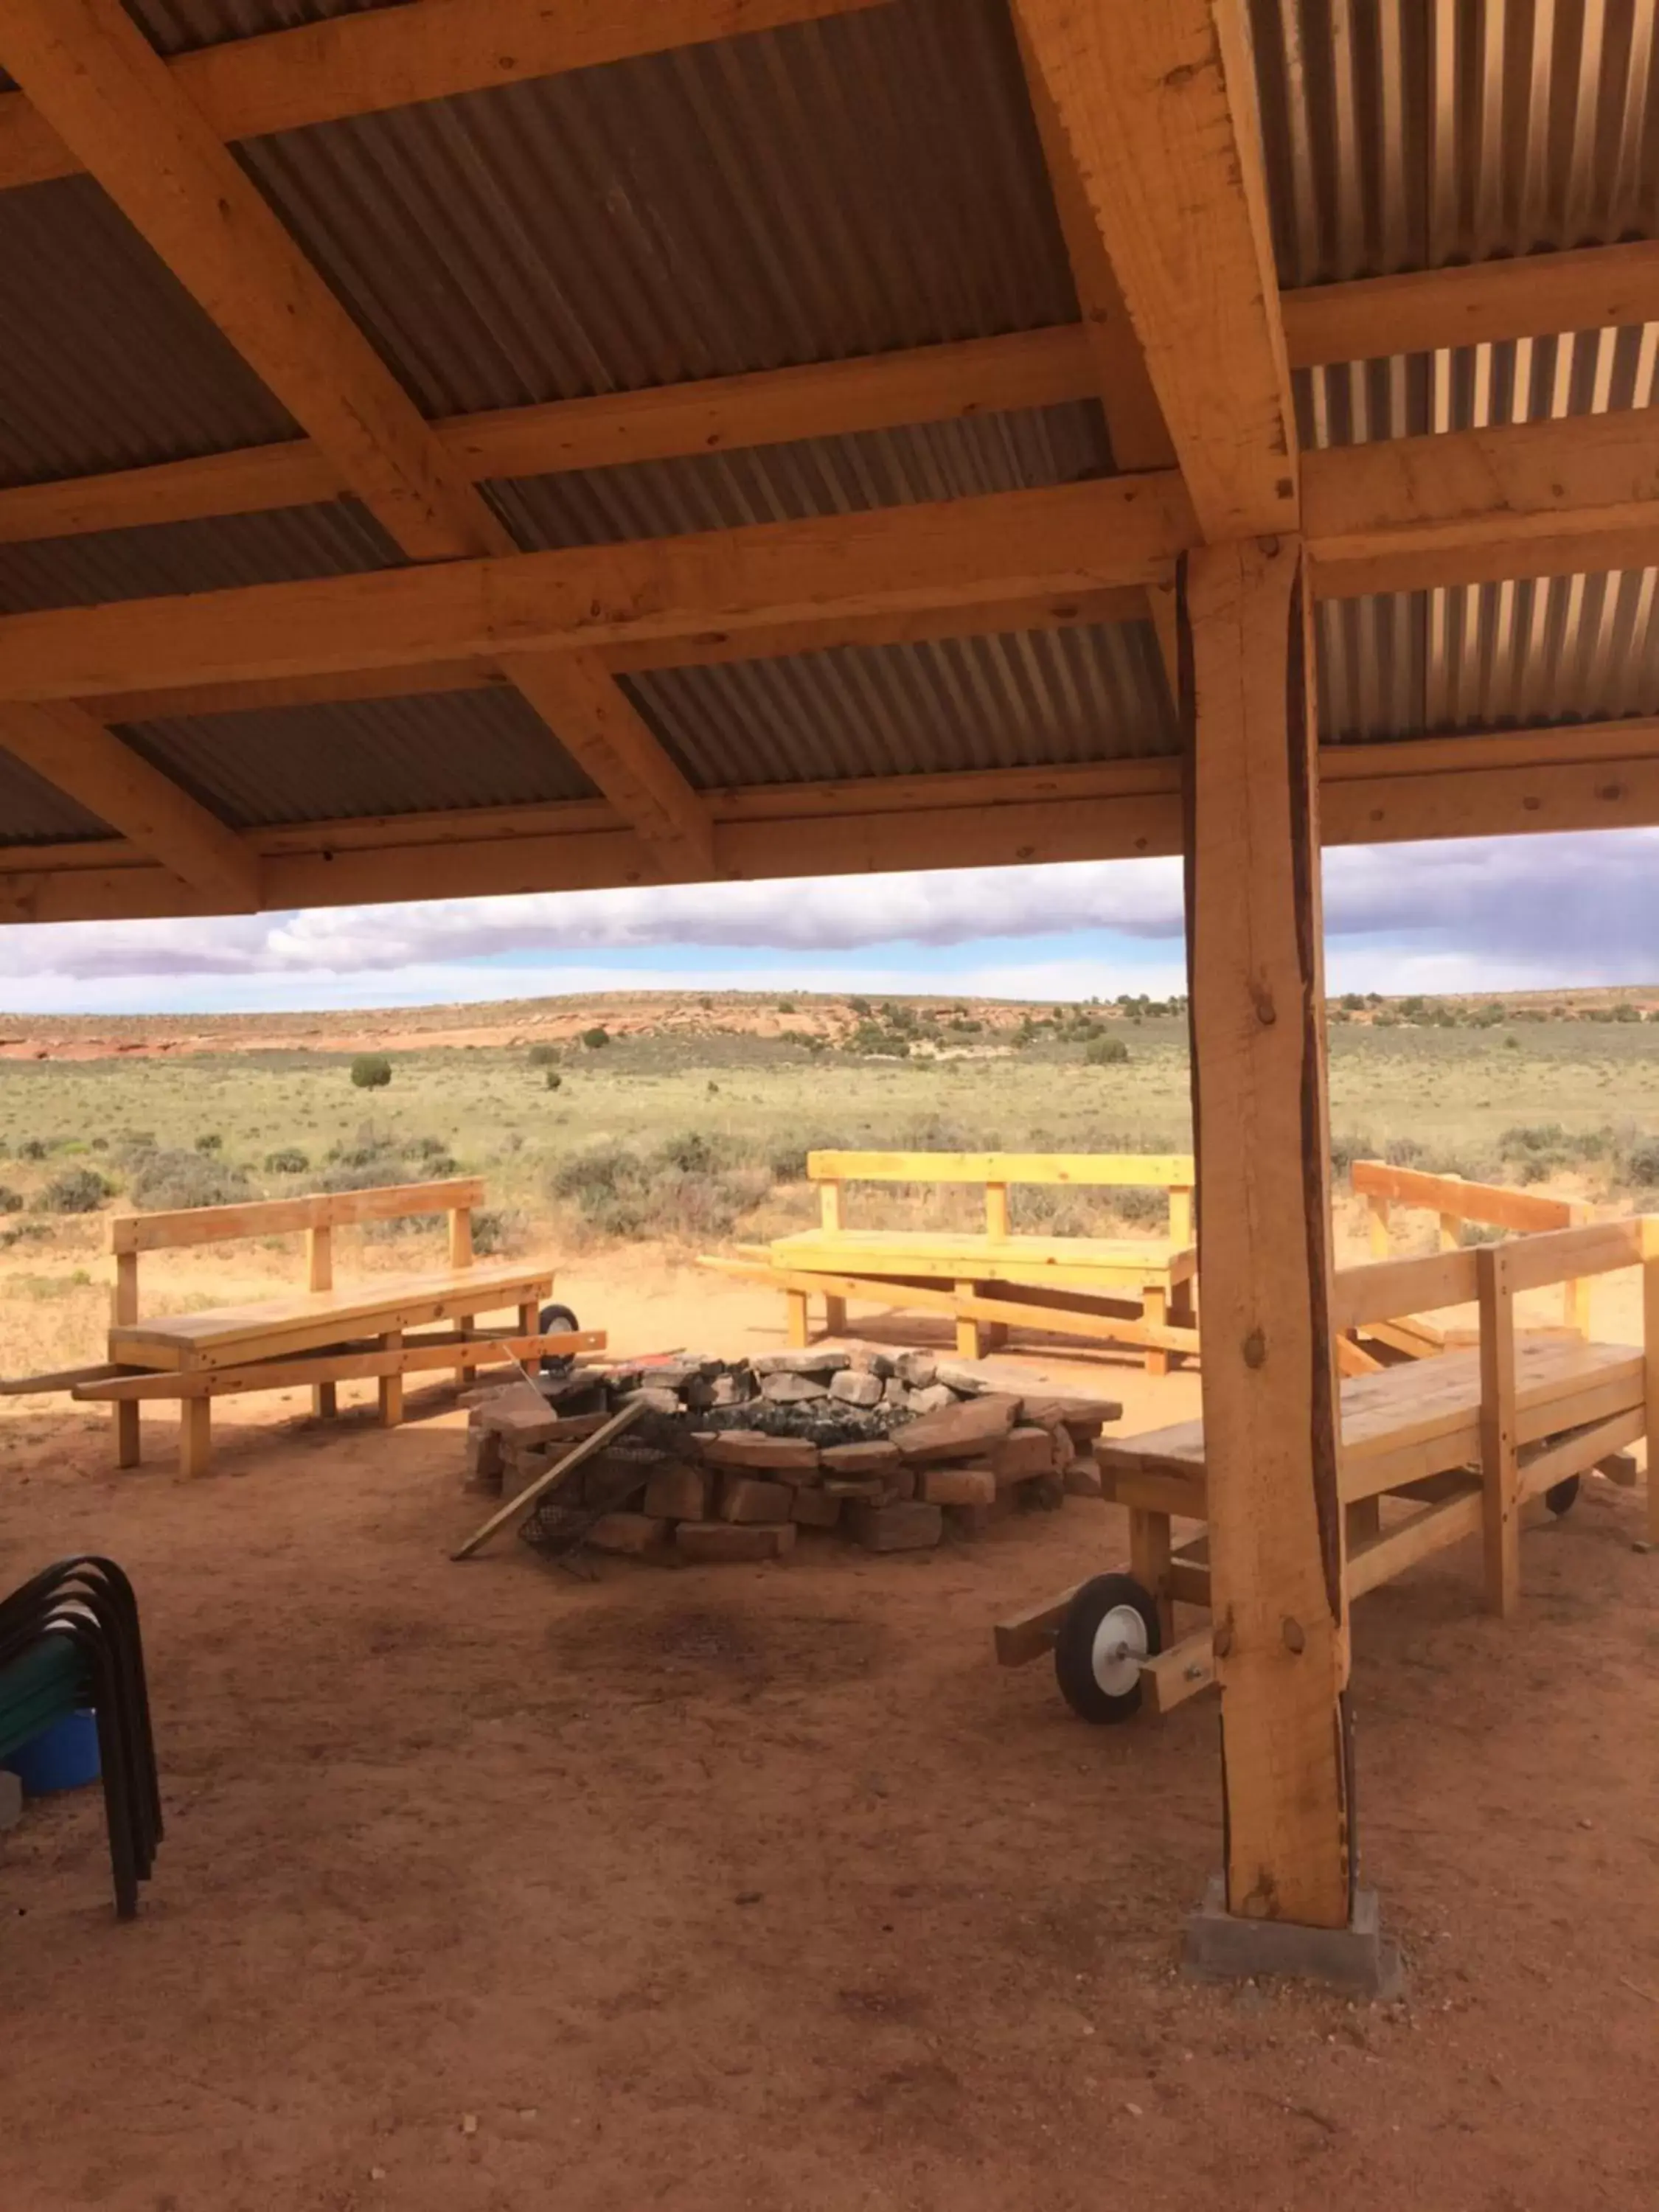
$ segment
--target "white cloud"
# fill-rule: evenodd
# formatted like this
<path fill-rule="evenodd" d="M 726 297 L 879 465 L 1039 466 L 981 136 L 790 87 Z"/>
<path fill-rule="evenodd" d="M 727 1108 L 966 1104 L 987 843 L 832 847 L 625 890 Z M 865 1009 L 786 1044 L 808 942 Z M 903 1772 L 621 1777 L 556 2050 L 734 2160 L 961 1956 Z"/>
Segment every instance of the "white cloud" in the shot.
<path fill-rule="evenodd" d="M 149 1012 L 184 1006 L 305 1007 L 513 997 L 630 988 L 937 990 L 1061 999 L 1143 988 L 1159 996 L 1181 987 L 1182 898 L 1178 863 L 1146 860 L 1042 867 L 534 895 L 218 919 L 0 929 L 0 999 L 18 1012 L 75 1010 Z M 1325 913 L 1334 988 L 1511 988 L 1659 978 L 1659 831 L 1336 850 L 1328 859 Z M 1023 962 L 1015 948 L 1028 939 L 1047 940 L 1038 959 Z M 661 968 L 647 956 L 672 950 L 678 960 Z M 1053 941 L 1082 936 L 1075 956 Z"/>

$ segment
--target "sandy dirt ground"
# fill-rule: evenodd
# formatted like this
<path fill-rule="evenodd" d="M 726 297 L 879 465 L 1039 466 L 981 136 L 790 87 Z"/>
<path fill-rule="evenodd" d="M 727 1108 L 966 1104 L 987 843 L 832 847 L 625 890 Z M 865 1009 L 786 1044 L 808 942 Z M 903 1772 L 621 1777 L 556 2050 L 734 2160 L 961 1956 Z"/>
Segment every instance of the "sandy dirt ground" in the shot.
<path fill-rule="evenodd" d="M 131 1569 L 144 1610 L 169 1833 L 136 1924 L 112 1921 L 96 1794 L 41 1803 L 0 1844 L 0 1993 L 5 2048 L 0 2206 L 143 2212 L 632 2212 L 647 2206 L 726 2212 L 1098 2212 L 1098 2207 L 1636 2212 L 1659 2196 L 1659 1560 L 1638 1554 L 1639 1498 L 1595 1481 L 1573 1514 L 1524 1540 L 1525 1620 L 1507 1629 L 1480 1614 L 1474 1553 L 1450 1553 L 1359 1605 L 1355 1623 L 1361 1851 L 1411 1965 L 1407 2001 L 1375 2010 L 1282 1987 L 1194 1988 L 1175 1971 L 1179 1925 L 1220 1852 L 1215 1705 L 1199 1700 L 1167 1721 L 1093 1732 L 1067 1716 L 1046 1666 L 1000 1672 L 988 1638 L 995 1615 L 1125 1556 L 1121 1513 L 1077 1501 L 921 1559 L 874 1560 L 823 1539 L 781 1565 L 672 1571 L 609 1562 L 583 1584 L 509 1543 L 462 1568 L 446 1553 L 480 1515 L 459 1487 L 460 1415 L 416 1397 L 410 1425 L 383 1435 L 361 1414 L 325 1430 L 257 1401 L 236 1409 L 213 1473 L 185 1486 L 159 1417 L 143 1470 L 117 1477 L 103 1420 L 31 1407 L 0 1426 L 0 1588 L 65 1551 L 106 1550 Z M 764 1349 L 780 1341 L 774 1299 L 637 1257 L 563 1276 L 560 1289 L 621 1348 Z M 1025 1370 L 1124 1398 L 1127 1425 L 1183 1416 L 1197 1382 L 1042 1352 Z"/>

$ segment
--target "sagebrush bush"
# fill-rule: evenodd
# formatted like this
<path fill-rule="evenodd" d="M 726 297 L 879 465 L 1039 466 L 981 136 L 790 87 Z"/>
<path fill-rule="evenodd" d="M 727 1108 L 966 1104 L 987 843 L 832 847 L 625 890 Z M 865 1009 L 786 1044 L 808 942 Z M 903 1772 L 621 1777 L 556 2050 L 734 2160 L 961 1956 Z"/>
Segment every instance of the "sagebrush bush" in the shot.
<path fill-rule="evenodd" d="M 590 1049 L 599 1049 L 607 1047 L 612 1041 L 609 1031 L 604 1026 L 594 1026 L 583 1032 L 580 1040 L 584 1047 Z"/>
<path fill-rule="evenodd" d="M 129 1193 L 139 1211 L 173 1210 L 240 1203 L 257 1195 L 246 1172 L 235 1164 L 197 1151 L 157 1147 L 137 1158 L 129 1169 Z"/>
<path fill-rule="evenodd" d="M 0 1213 L 14 1213 L 22 1211 L 24 1205 L 24 1200 L 21 1194 L 10 1186 L 0 1184 Z"/>
<path fill-rule="evenodd" d="M 223 1140 L 221 1133 L 216 1131 L 200 1133 L 194 1140 L 194 1150 L 204 1154 L 216 1154 L 222 1152 Z"/>
<path fill-rule="evenodd" d="M 526 1054 L 526 1064 L 532 1068 L 543 1068 L 554 1066 L 561 1057 L 560 1048 L 553 1043 L 544 1041 L 531 1044 Z"/>
<path fill-rule="evenodd" d="M 687 1131 L 670 1137 L 651 1150 L 638 1150 L 612 1140 L 557 1163 L 548 1176 L 549 1195 L 574 1212 L 585 1226 L 599 1236 L 624 1240 L 647 1237 L 708 1238 L 725 1235 L 770 1191 L 772 1178 L 769 1170 L 728 1139 Z"/>
<path fill-rule="evenodd" d="M 1130 1056 L 1127 1046 L 1121 1039 L 1115 1037 L 1099 1037 L 1088 1043 L 1085 1055 L 1086 1063 L 1092 1066 L 1126 1064 Z"/>
<path fill-rule="evenodd" d="M 310 1166 L 309 1156 L 302 1150 L 296 1147 L 280 1148 L 267 1154 L 263 1164 L 265 1172 L 272 1174 L 298 1174 L 307 1172 Z"/>
<path fill-rule="evenodd" d="M 385 1054 L 357 1054 L 350 1064 L 349 1079 L 355 1087 L 365 1089 L 382 1088 L 390 1085 L 392 1074 L 391 1062 Z"/>
<path fill-rule="evenodd" d="M 65 1171 L 48 1182 L 37 1200 L 39 1210 L 52 1213 L 69 1214 L 90 1212 L 99 1209 L 111 1194 L 111 1186 L 103 1176 L 92 1169 L 82 1167 Z"/>

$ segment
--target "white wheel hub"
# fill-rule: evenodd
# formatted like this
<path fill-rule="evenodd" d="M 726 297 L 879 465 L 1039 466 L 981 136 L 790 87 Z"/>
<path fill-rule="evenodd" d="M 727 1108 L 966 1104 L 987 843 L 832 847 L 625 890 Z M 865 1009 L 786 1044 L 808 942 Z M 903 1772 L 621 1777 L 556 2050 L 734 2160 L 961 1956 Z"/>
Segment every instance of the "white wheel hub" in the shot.
<path fill-rule="evenodd" d="M 1127 1603 L 1113 1607 L 1103 1615 L 1095 1632 L 1091 1650 L 1091 1665 L 1095 1681 L 1103 1694 L 1112 1697 L 1126 1696 L 1135 1686 L 1142 1662 L 1149 1654 L 1149 1641 L 1146 1622 L 1137 1607 Z"/>

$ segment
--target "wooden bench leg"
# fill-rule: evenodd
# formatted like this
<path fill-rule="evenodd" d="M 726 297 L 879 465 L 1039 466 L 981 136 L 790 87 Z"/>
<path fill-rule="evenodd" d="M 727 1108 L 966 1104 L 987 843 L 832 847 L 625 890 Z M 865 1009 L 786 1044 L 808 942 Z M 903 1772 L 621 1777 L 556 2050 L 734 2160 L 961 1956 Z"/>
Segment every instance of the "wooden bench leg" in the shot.
<path fill-rule="evenodd" d="M 1169 1649 L 1174 1640 L 1174 1603 L 1170 1593 L 1170 1572 L 1171 1559 L 1171 1527 L 1169 1515 L 1132 1507 L 1128 1511 L 1131 1572 L 1153 1596 L 1157 1603 L 1163 1648 Z"/>
<path fill-rule="evenodd" d="M 180 1400 L 180 1474 L 191 1479 L 206 1473 L 211 1453 L 211 1399 L 206 1394 Z"/>
<path fill-rule="evenodd" d="M 790 1348 L 803 1349 L 810 1346 L 811 1337 L 808 1295 L 803 1291 L 789 1290 L 785 1292 L 786 1305 L 787 1341 Z"/>
<path fill-rule="evenodd" d="M 402 1422 L 404 1413 L 404 1377 L 399 1372 L 380 1376 L 378 1386 L 379 1424 L 385 1428 L 395 1427 Z M 382 1348 L 388 1352 L 400 1351 L 403 1346 L 403 1335 L 401 1331 L 388 1333 L 382 1340 Z"/>
<path fill-rule="evenodd" d="M 1144 1321 L 1152 1326 L 1163 1327 L 1168 1323 L 1168 1292 L 1161 1284 L 1144 1285 L 1142 1295 L 1142 1314 Z M 1149 1345 L 1145 1352 L 1145 1370 L 1149 1376 L 1164 1377 L 1170 1373 L 1170 1355 L 1167 1350 Z"/>
<path fill-rule="evenodd" d="M 468 1386 L 473 1370 L 464 1365 L 458 1365 L 454 1371 L 454 1382 L 457 1390 L 465 1390 Z M 472 1335 L 476 1324 L 476 1316 L 469 1314 L 457 1317 L 457 1330 L 464 1336 Z M 532 1328 L 521 1331 L 526 1334 L 534 1333 L 533 1323 Z"/>
<path fill-rule="evenodd" d="M 1380 1496 L 1373 1496 L 1350 1503 L 1346 1507 L 1346 1541 L 1347 1549 L 1352 1552 L 1363 1544 L 1376 1539 L 1381 1533 Z"/>
<path fill-rule="evenodd" d="M 332 1419 L 337 1416 L 337 1386 L 331 1382 L 314 1386 L 311 1394 L 313 1417 L 319 1419 Z"/>
<path fill-rule="evenodd" d="M 844 1334 L 848 1326 L 847 1301 L 843 1297 L 826 1295 L 824 1302 L 826 1332 L 832 1336 Z"/>
<path fill-rule="evenodd" d="M 983 1356 L 985 1349 L 984 1332 L 981 1323 L 972 1317 L 958 1313 L 956 1319 L 956 1348 L 958 1358 L 976 1359 Z M 976 1294 L 977 1285 L 971 1282 L 958 1282 L 955 1286 L 957 1297 L 972 1297 Z"/>
<path fill-rule="evenodd" d="M 137 1401 L 118 1401 L 115 1407 L 116 1462 L 118 1468 L 128 1468 L 139 1466 L 141 1460 L 140 1405 Z"/>
<path fill-rule="evenodd" d="M 1478 1255 L 1480 1301 L 1481 1398 L 1480 1431 L 1486 1610 L 1509 1620 L 1518 1612 L 1521 1595 L 1519 1539 L 1521 1522 L 1516 1431 L 1516 1361 L 1512 1290 L 1508 1247 L 1485 1247 Z"/>

